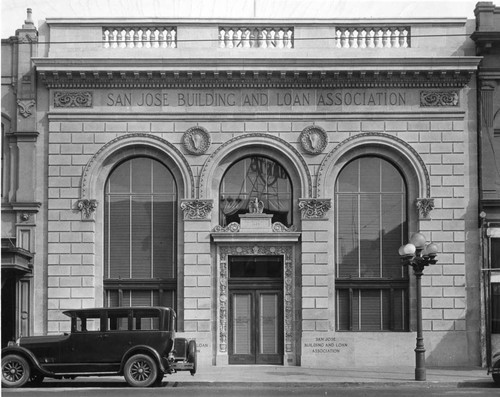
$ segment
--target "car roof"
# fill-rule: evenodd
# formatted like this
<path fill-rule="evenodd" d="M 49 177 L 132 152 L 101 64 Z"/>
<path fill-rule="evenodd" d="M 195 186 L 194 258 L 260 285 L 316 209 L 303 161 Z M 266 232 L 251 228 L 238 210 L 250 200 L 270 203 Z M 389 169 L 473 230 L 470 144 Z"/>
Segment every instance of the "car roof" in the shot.
<path fill-rule="evenodd" d="M 104 307 L 92 308 L 78 309 L 66 310 L 62 313 L 69 317 L 78 316 L 91 316 L 103 311 L 112 312 L 120 311 L 121 312 L 128 310 L 139 311 L 147 311 L 154 310 L 168 312 L 172 312 L 175 316 L 175 312 L 171 307 L 155 306 L 134 306 L 130 307 L 129 306 L 125 307 Z"/>

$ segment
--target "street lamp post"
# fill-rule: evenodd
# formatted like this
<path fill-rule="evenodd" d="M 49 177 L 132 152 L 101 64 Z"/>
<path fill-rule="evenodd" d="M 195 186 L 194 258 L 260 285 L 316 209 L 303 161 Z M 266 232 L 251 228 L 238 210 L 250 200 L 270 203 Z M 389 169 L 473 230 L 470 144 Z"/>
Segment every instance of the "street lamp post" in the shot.
<path fill-rule="evenodd" d="M 426 381 L 425 352 L 422 327 L 422 307 L 421 284 L 421 278 L 425 267 L 437 263 L 436 257 L 437 255 L 437 246 L 433 243 L 426 244 L 426 239 L 424 235 L 420 233 L 414 233 L 410 239 L 410 243 L 399 247 L 399 253 L 403 265 L 408 265 L 412 267 L 416 278 L 417 323 L 417 333 L 415 353 L 416 362 L 415 373 L 415 380 L 420 381 Z"/>

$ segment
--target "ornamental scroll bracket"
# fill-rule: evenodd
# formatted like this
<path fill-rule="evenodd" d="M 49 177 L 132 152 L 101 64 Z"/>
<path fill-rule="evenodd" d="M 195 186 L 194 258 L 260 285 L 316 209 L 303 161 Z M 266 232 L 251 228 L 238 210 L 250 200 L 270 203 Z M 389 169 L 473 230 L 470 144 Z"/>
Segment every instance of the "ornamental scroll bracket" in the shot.
<path fill-rule="evenodd" d="M 416 201 L 416 205 L 418 210 L 421 217 L 421 219 L 428 219 L 430 215 L 430 212 L 434 209 L 435 205 L 434 200 L 433 198 L 417 198 Z"/>
<path fill-rule="evenodd" d="M 81 213 L 82 217 L 82 221 L 95 221 L 95 214 L 98 204 L 97 200 L 95 199 L 79 199 L 76 204 L 77 208 Z"/>
<path fill-rule="evenodd" d="M 36 104 L 35 100 L 31 99 L 32 100 L 17 100 L 18 107 L 19 109 L 19 113 L 25 118 L 27 118 L 32 115 L 32 109 L 35 105 Z"/>
<path fill-rule="evenodd" d="M 213 208 L 213 200 L 183 200 L 181 203 L 181 209 L 183 213 L 184 220 L 204 220 L 208 219 Z"/>
<path fill-rule="evenodd" d="M 331 199 L 299 199 L 299 208 L 301 211 L 303 219 L 318 219 L 326 217 L 326 213 L 330 210 L 331 206 Z"/>

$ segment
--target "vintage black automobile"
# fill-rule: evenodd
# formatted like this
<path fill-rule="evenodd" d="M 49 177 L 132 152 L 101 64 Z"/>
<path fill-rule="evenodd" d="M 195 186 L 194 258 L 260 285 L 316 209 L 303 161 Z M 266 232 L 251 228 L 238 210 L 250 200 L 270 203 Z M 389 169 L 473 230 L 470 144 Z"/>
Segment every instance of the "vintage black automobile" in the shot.
<path fill-rule="evenodd" d="M 173 309 L 165 307 L 122 307 L 120 308 L 101 308 L 70 310 L 62 312 L 71 319 L 71 332 L 58 335 L 22 337 L 2 349 L 2 386 L 7 388 L 20 387 L 29 383 L 34 385 L 42 381 L 45 377 L 58 378 L 73 378 L 79 376 L 98 376 L 123 375 L 128 384 L 135 387 L 146 387 L 160 384 L 165 374 L 171 374 L 177 371 L 189 371 L 193 376 L 197 370 L 196 341 L 175 337 L 175 325 L 176 315 Z"/>

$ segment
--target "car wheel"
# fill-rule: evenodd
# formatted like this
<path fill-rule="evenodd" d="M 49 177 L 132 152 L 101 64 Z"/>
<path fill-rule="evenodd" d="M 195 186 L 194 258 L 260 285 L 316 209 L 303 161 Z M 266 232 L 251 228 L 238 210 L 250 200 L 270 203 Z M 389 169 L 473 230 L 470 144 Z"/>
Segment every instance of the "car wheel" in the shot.
<path fill-rule="evenodd" d="M 27 361 L 23 357 L 16 355 L 6 355 L 2 360 L 2 386 L 8 388 L 12 388 L 21 387 L 26 384 L 29 380 L 31 371 L 30 367 Z"/>
<path fill-rule="evenodd" d="M 494 380 L 495 384 L 500 386 L 500 373 L 494 373 L 496 374 L 492 374 L 493 382 Z M 493 368 L 496 369 L 500 369 L 500 360 L 498 360 L 494 363 Z"/>
<path fill-rule="evenodd" d="M 197 351 L 196 342 L 195 340 L 191 340 L 188 345 L 188 352 L 187 359 L 188 363 L 192 363 L 194 368 L 190 370 L 191 375 L 195 376 L 197 369 Z"/>
<path fill-rule="evenodd" d="M 125 379 L 130 386 L 137 387 L 147 387 L 152 385 L 157 380 L 158 374 L 158 368 L 156 362 L 150 356 L 143 354 L 137 354 L 128 359 L 124 367 L 124 375 Z"/>

